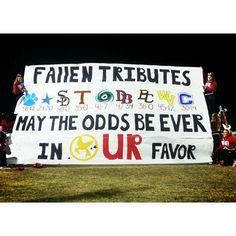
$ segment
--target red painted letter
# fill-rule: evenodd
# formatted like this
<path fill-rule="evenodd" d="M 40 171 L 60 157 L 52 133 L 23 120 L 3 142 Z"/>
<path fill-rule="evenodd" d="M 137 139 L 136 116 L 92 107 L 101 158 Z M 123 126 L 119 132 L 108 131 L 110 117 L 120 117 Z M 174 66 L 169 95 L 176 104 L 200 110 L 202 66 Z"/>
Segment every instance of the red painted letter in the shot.
<path fill-rule="evenodd" d="M 118 145 L 117 152 L 115 154 L 111 154 L 109 150 L 109 134 L 104 134 L 103 137 L 103 150 L 104 156 L 108 159 L 112 160 L 117 159 L 123 159 L 123 134 L 118 134 Z"/>
<path fill-rule="evenodd" d="M 136 146 L 136 145 L 141 143 L 142 141 L 142 137 L 140 135 L 136 135 L 128 134 L 127 137 L 127 142 L 128 140 L 127 144 L 128 148 L 127 153 L 127 159 L 130 160 L 131 160 L 132 156 L 132 151 L 134 155 L 134 156 L 137 160 L 141 160 L 141 157 L 139 151 Z M 139 140 L 136 142 L 135 140 L 136 136 Z"/>

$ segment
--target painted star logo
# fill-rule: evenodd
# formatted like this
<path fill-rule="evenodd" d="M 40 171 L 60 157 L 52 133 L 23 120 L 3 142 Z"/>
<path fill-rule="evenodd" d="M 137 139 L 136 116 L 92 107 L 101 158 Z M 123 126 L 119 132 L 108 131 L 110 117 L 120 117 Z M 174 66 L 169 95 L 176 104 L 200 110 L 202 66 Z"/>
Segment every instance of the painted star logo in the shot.
<path fill-rule="evenodd" d="M 50 104 L 50 100 L 53 98 L 49 98 L 48 94 L 46 94 L 46 97 L 41 100 L 43 100 L 42 103 L 45 103 Z"/>

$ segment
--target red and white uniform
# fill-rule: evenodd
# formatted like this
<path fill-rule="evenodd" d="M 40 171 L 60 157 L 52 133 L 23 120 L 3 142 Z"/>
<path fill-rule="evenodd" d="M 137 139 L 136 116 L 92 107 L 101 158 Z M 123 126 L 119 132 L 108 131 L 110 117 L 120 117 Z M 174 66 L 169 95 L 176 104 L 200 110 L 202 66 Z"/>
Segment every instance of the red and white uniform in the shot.
<path fill-rule="evenodd" d="M 23 82 L 19 83 L 20 82 L 14 82 L 13 87 L 13 92 L 15 95 L 19 95 L 23 94 L 25 87 L 24 88 L 24 83 Z"/>
<path fill-rule="evenodd" d="M 219 147 L 218 146 L 217 150 L 227 149 L 225 150 L 232 150 L 236 149 L 236 137 L 232 136 L 230 136 L 226 137 L 224 139 L 224 136 L 221 140 L 221 143 Z"/>
<path fill-rule="evenodd" d="M 213 81 L 207 81 L 205 84 L 204 88 L 206 93 L 212 93 L 216 92 L 217 87 L 217 83 L 214 79 Z"/>

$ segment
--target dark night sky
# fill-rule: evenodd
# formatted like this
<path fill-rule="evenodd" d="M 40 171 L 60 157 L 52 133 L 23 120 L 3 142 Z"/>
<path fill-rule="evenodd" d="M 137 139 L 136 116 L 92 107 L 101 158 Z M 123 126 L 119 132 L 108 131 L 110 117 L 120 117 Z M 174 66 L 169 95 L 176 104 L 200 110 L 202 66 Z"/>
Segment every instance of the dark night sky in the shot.
<path fill-rule="evenodd" d="M 223 106 L 228 108 L 228 114 L 236 114 L 236 106 L 233 105 L 233 97 L 235 89 L 232 84 L 234 77 L 234 68 L 236 53 L 236 34 L 0 34 L 0 61 L 1 69 L 0 90 L 1 98 L 0 111 L 6 111 L 13 112 L 15 103 L 14 97 L 11 92 L 12 84 L 15 78 L 16 73 L 24 73 L 24 69 L 25 65 L 68 63 L 80 63 L 93 62 L 116 63 L 143 64 L 160 65 L 193 66 L 202 66 L 205 72 L 214 71 L 220 89 L 218 89 L 220 102 Z"/>

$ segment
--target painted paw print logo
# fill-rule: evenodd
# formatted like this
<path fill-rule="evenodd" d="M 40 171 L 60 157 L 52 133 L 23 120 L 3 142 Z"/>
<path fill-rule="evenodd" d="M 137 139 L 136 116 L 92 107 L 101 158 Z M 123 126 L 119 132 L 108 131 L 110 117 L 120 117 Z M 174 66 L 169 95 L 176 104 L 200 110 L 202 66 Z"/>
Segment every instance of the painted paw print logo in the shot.
<path fill-rule="evenodd" d="M 24 97 L 23 101 L 23 105 L 28 106 L 32 106 L 36 104 L 34 103 L 36 103 L 38 99 L 35 93 L 29 94 L 31 93 L 27 93 Z"/>
<path fill-rule="evenodd" d="M 83 135 L 78 136 L 71 141 L 70 148 L 70 153 L 74 159 L 82 161 L 86 161 L 90 160 L 95 157 L 98 151 L 98 144 L 96 139 L 92 136 L 87 134 L 83 134 Z"/>

